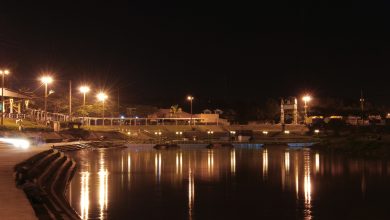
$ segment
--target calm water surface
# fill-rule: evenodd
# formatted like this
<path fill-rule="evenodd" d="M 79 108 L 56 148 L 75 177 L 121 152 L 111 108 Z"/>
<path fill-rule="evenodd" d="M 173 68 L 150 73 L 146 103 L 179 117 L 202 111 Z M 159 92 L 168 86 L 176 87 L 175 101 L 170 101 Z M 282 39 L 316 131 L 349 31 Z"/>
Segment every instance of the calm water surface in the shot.
<path fill-rule="evenodd" d="M 71 183 L 67 196 L 71 204 L 83 219 L 285 219 L 390 219 L 390 162 L 381 160 L 358 160 L 335 155 L 324 155 L 312 150 L 290 150 L 286 147 L 273 147 L 250 149 L 244 148 L 208 150 L 202 147 L 186 147 L 179 150 L 155 150 L 150 147 L 133 147 L 125 149 L 112 149 L 84 150 L 69 154 L 79 163 L 79 168 Z"/>

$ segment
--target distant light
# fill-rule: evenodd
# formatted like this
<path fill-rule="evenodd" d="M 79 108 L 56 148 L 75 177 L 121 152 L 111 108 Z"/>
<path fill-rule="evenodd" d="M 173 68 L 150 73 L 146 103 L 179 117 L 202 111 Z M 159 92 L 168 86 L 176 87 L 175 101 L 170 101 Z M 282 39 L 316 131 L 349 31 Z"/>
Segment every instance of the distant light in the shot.
<path fill-rule="evenodd" d="M 40 79 L 43 84 L 49 84 L 53 82 L 53 78 L 50 76 L 42 76 L 44 77 L 40 77 L 42 78 Z"/>
<path fill-rule="evenodd" d="M 193 96 L 187 96 L 187 100 L 191 101 L 195 98 Z"/>
<path fill-rule="evenodd" d="M 103 101 L 107 99 L 108 97 L 105 93 L 101 92 L 100 91 L 97 95 L 97 97 L 99 101 Z"/>
<path fill-rule="evenodd" d="M 236 134 L 236 132 L 234 131 L 230 131 L 231 134 Z"/>
<path fill-rule="evenodd" d="M 307 102 L 311 101 L 311 96 L 307 95 L 306 95 L 301 99 L 306 102 Z"/>
<path fill-rule="evenodd" d="M 285 130 L 284 133 L 286 134 L 290 134 L 290 131 L 289 130 Z"/>
<path fill-rule="evenodd" d="M 13 145 L 18 148 L 26 149 L 30 147 L 30 143 L 29 141 L 24 139 L 10 138 L 0 138 L 0 141 L 7 143 L 9 143 Z"/>
<path fill-rule="evenodd" d="M 7 75 L 11 72 L 10 71 L 6 69 L 7 70 L 0 70 L 0 74 L 2 75 L 5 74 L 3 75 Z"/>
<path fill-rule="evenodd" d="M 88 93 L 90 90 L 91 89 L 87 86 L 81 86 L 79 89 L 80 92 L 83 93 Z"/>
<path fill-rule="evenodd" d="M 134 118 L 138 119 L 140 117 L 137 116 Z"/>
<path fill-rule="evenodd" d="M 122 119 L 126 118 L 122 115 L 122 116 L 119 117 Z"/>
<path fill-rule="evenodd" d="M 314 131 L 317 135 L 320 131 L 319 129 L 315 129 Z"/>
<path fill-rule="evenodd" d="M 130 131 L 126 133 L 129 135 L 132 133 Z"/>
<path fill-rule="evenodd" d="M 263 131 L 262 133 L 265 135 L 269 134 L 268 133 L 268 131 Z"/>

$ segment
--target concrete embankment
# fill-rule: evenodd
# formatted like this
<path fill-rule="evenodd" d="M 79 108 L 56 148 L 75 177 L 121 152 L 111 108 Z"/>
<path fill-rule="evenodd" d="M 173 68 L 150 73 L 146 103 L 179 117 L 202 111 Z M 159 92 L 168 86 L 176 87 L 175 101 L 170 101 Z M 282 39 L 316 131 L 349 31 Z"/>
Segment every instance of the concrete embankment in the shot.
<path fill-rule="evenodd" d="M 14 220 L 12 219 L 18 220 L 37 219 L 33 209 L 25 195 L 23 191 L 15 187 L 14 169 L 14 165 L 36 154 L 50 148 L 48 146 L 34 147 L 27 149 L 16 148 L 9 144 L 0 143 L 0 148 L 0 214 L 0 219 L 9 220 L 7 219 Z"/>
<path fill-rule="evenodd" d="M 72 209 L 65 197 L 65 191 L 67 185 L 74 173 L 76 168 L 76 163 L 71 159 L 67 157 L 62 153 L 56 150 L 51 149 L 33 156 L 15 166 L 16 176 L 16 183 L 25 193 L 35 211 L 36 216 L 40 219 L 80 219 L 79 215 Z"/>

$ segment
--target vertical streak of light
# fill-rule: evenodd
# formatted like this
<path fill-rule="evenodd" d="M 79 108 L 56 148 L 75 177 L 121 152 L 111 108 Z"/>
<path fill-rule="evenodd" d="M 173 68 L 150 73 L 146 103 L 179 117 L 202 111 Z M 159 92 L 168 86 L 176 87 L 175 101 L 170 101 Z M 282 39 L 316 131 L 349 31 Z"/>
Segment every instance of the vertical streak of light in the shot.
<path fill-rule="evenodd" d="M 285 153 L 285 170 L 287 174 L 289 173 L 290 169 L 290 155 L 288 151 L 286 152 Z"/>
<path fill-rule="evenodd" d="M 188 191 L 188 200 L 189 216 L 189 220 L 192 220 L 193 212 L 194 201 L 195 197 L 194 186 L 194 177 L 191 168 L 189 168 L 189 173 Z"/>
<path fill-rule="evenodd" d="M 105 193 L 104 197 L 105 195 L 104 200 L 105 206 L 105 210 L 107 210 L 108 206 L 107 202 L 108 204 L 108 172 L 106 168 L 105 173 Z"/>
<path fill-rule="evenodd" d="M 159 183 L 161 179 L 161 154 L 159 151 L 156 155 L 155 153 L 155 173 L 156 181 Z"/>
<path fill-rule="evenodd" d="M 182 153 L 180 152 L 181 153 L 176 153 L 176 175 L 180 175 L 181 177 L 182 173 Z"/>
<path fill-rule="evenodd" d="M 263 178 L 266 179 L 267 179 L 268 175 L 268 153 L 267 149 L 264 149 L 263 154 Z"/>
<path fill-rule="evenodd" d="M 209 176 L 211 176 L 213 172 L 214 159 L 213 158 L 213 152 L 212 150 L 208 150 L 208 172 Z"/>
<path fill-rule="evenodd" d="M 311 210 L 311 196 L 312 192 L 311 179 L 311 175 L 310 170 L 311 172 L 311 167 L 310 152 L 306 151 L 304 154 L 304 200 L 305 207 L 304 214 L 305 219 L 312 219 Z"/>
<path fill-rule="evenodd" d="M 315 156 L 315 167 L 316 173 L 318 173 L 320 168 L 320 160 L 319 153 L 316 153 Z"/>
<path fill-rule="evenodd" d="M 297 156 L 296 154 L 294 158 L 294 162 L 295 178 L 295 186 L 297 201 L 299 198 L 299 165 Z"/>
<path fill-rule="evenodd" d="M 88 219 L 89 209 L 89 172 L 82 172 L 81 175 L 81 186 L 80 201 L 81 219 Z"/>
<path fill-rule="evenodd" d="M 158 180 L 160 183 L 161 179 L 161 164 L 162 162 L 161 157 L 161 153 L 159 153 L 159 157 L 158 170 L 159 171 L 158 174 Z"/>
<path fill-rule="evenodd" d="M 180 160 L 179 158 L 180 166 L 180 171 L 179 169 L 180 175 L 182 175 L 183 163 L 182 152 L 180 152 Z"/>
<path fill-rule="evenodd" d="M 155 157 L 155 177 L 157 181 L 157 177 L 158 171 L 157 172 L 158 167 L 158 156 L 156 152 Z"/>
<path fill-rule="evenodd" d="M 236 156 L 235 149 L 233 149 L 230 154 L 231 171 L 232 175 L 234 175 L 236 171 Z"/>
<path fill-rule="evenodd" d="M 176 175 L 178 175 L 179 171 L 179 153 L 176 153 Z"/>
<path fill-rule="evenodd" d="M 99 178 L 99 201 L 100 215 L 100 219 L 104 219 L 105 217 L 104 213 L 107 209 L 108 195 L 108 172 L 105 166 L 105 163 L 103 155 L 103 153 L 104 155 L 103 150 L 100 155 L 100 159 L 99 164 L 100 165 L 98 174 Z"/>
<path fill-rule="evenodd" d="M 127 165 L 128 179 L 128 185 L 130 183 L 131 171 L 131 156 L 129 151 L 127 161 Z"/>

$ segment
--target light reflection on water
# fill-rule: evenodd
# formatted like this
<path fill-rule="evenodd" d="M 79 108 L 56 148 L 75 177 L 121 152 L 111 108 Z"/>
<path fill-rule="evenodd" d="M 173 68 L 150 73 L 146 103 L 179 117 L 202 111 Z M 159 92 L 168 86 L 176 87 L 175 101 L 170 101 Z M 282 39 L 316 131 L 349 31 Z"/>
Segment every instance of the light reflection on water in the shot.
<path fill-rule="evenodd" d="M 328 217 L 329 213 L 322 210 L 321 197 L 337 201 L 344 195 L 354 195 L 352 203 L 363 203 L 368 190 L 369 176 L 379 178 L 382 183 L 384 177 L 389 183 L 390 163 L 378 161 L 370 162 L 359 160 L 346 160 L 342 158 L 325 155 L 309 150 L 290 150 L 284 147 L 271 147 L 262 149 L 213 149 L 193 148 L 177 150 L 158 151 L 153 149 L 127 149 L 117 150 L 113 149 L 87 150 L 70 153 L 78 161 L 79 169 L 74 178 L 67 194 L 71 204 L 83 219 L 122 219 L 129 217 L 148 219 L 161 219 L 161 215 L 171 219 L 212 219 L 216 212 L 225 219 L 235 219 L 243 215 L 263 217 L 261 210 L 274 210 L 275 218 L 291 218 L 312 219 L 322 215 Z M 335 190 L 344 189 L 336 193 L 330 193 L 321 188 L 321 181 L 327 181 L 329 186 Z M 333 184 L 330 182 L 337 178 L 344 181 Z M 361 195 L 361 200 L 356 199 L 356 193 Z M 356 185 L 358 191 L 350 187 Z M 279 213 L 280 208 L 285 212 Z M 262 173 L 257 173 L 260 168 Z M 214 207 L 211 212 L 210 206 Z"/>

